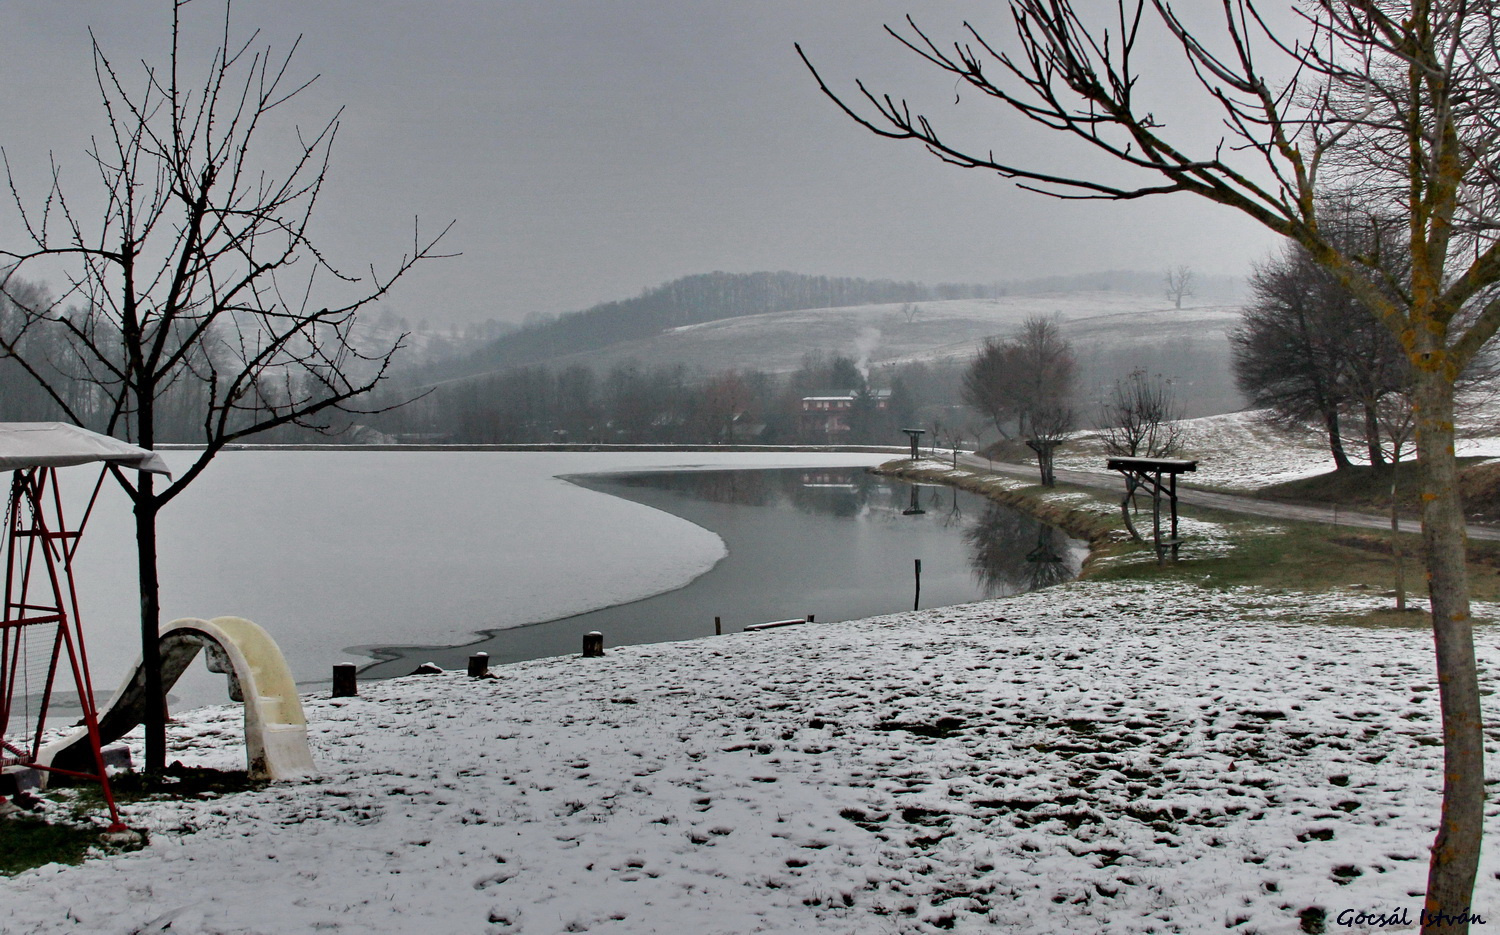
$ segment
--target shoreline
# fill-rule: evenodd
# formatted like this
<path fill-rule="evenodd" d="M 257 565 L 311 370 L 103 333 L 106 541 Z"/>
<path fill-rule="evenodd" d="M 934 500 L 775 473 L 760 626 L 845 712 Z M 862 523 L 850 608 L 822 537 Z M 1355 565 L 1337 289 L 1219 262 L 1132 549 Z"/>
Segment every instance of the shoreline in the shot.
<path fill-rule="evenodd" d="M 895 477 L 915 482 L 936 483 L 961 489 L 1023 512 L 1045 523 L 1058 527 L 1072 537 L 1085 541 L 1090 548 L 1078 578 L 1086 579 L 1099 561 L 1131 545 L 1131 540 L 1118 519 L 1118 508 L 1106 505 L 1094 494 L 1062 488 L 1047 488 L 1002 474 L 983 474 L 961 466 L 955 469 L 949 463 L 927 459 L 899 459 L 866 469 L 877 475 Z"/>
<path fill-rule="evenodd" d="M 359 672 L 364 679 L 401 677 L 420 664 L 431 661 L 445 668 L 463 668 L 469 653 L 488 651 L 494 665 L 501 666 L 528 659 L 577 653 L 574 636 L 565 637 L 569 642 L 516 655 L 510 641 L 519 641 L 540 628 L 564 628 L 571 620 L 579 633 L 601 628 L 609 645 L 634 645 L 714 636 L 712 618 L 719 610 L 705 611 L 702 631 L 690 634 L 669 632 L 628 635 L 623 642 L 614 643 L 618 629 L 612 625 L 621 615 L 628 619 L 656 612 L 673 620 L 681 612 L 680 604 L 692 604 L 694 600 L 684 593 L 698 584 L 705 575 L 733 573 L 729 579 L 718 579 L 721 589 L 745 574 L 746 563 L 764 562 L 769 547 L 760 537 L 747 539 L 746 523 L 715 524 L 716 513 L 708 502 L 645 488 L 633 496 L 632 489 L 615 483 L 620 477 L 684 473 L 680 470 L 618 471 L 565 475 L 557 478 L 594 491 L 657 510 L 700 527 L 725 542 L 729 552 L 710 568 L 681 585 L 645 597 L 513 627 L 477 629 L 471 639 L 447 644 L 367 645 L 350 648 L 375 658 L 361 665 Z M 814 614 L 821 623 L 860 618 L 901 607 L 901 601 L 872 605 L 866 600 L 853 608 L 837 609 L 837 604 L 788 601 L 785 607 L 766 608 L 763 616 L 751 617 L 735 609 L 747 595 L 731 592 L 708 603 L 725 609 L 723 633 L 737 632 L 745 625 Z M 984 593 L 967 591 L 961 596 L 952 596 L 940 606 L 950 606 L 985 599 Z M 849 468 L 886 481 L 904 481 L 866 466 Z M 924 589 L 924 597 L 952 592 L 940 581 L 938 590 Z M 317 688 L 328 684 L 324 679 L 301 684 Z M 949 533 L 933 531 L 929 534 L 950 542 Z M 733 533 L 739 536 L 732 548 L 725 538 Z M 814 528 L 825 527 L 827 521 L 819 517 Z M 701 473 L 702 468 L 689 468 L 686 473 Z M 760 471 L 793 470 L 769 468 Z M 640 606 L 654 601 L 652 608 Z"/>

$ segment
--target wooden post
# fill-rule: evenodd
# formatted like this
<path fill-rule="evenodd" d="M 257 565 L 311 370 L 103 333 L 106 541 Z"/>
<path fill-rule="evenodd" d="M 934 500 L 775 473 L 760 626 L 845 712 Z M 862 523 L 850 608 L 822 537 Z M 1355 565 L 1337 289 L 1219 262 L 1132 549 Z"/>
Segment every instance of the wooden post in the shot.
<path fill-rule="evenodd" d="M 921 559 L 915 559 L 914 571 L 915 581 L 913 611 L 919 609 L 919 605 L 921 582 L 921 577 L 922 563 Z"/>
<path fill-rule="evenodd" d="M 469 655 L 468 662 L 468 675 L 472 678 L 484 678 L 488 673 L 488 653 L 484 652 Z"/>
<path fill-rule="evenodd" d="M 1176 472 L 1169 475 L 1170 486 L 1169 490 L 1171 514 L 1170 525 L 1170 534 L 1172 543 L 1171 552 L 1173 562 L 1178 561 L 1179 553 L 1178 503 L 1176 485 Z"/>
<path fill-rule="evenodd" d="M 584 658 L 601 657 L 604 655 L 603 644 L 603 634 L 599 631 L 592 631 L 584 635 L 583 640 L 583 649 L 582 654 Z"/>
<path fill-rule="evenodd" d="M 1153 489 L 1153 524 L 1154 542 L 1158 565 L 1164 564 L 1164 552 L 1162 544 L 1160 507 L 1161 499 L 1160 469 L 1155 474 Z"/>
<path fill-rule="evenodd" d="M 815 615 L 811 614 L 806 614 L 806 622 L 810 624 L 815 622 Z"/>
<path fill-rule="evenodd" d="M 714 621 L 715 631 L 715 635 L 722 635 L 722 625 L 720 616 L 715 616 Z"/>
<path fill-rule="evenodd" d="M 331 697 L 357 697 L 356 665 L 351 663 L 333 665 L 332 688 Z"/>

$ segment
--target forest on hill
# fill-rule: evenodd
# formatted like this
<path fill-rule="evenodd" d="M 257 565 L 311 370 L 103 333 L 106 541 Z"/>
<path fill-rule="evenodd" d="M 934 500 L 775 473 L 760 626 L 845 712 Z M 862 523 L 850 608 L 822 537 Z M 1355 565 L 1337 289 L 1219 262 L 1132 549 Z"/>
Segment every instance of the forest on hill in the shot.
<path fill-rule="evenodd" d="M 770 312 L 833 307 L 987 297 L 1003 293 L 1003 285 L 951 284 L 926 285 L 914 282 L 805 275 L 783 271 L 744 273 L 715 272 L 686 276 L 644 291 L 638 297 L 603 303 L 590 308 L 553 317 L 537 317 L 517 329 L 450 358 L 429 362 L 407 376 L 412 383 L 432 383 L 534 363 L 652 335 L 671 328 Z"/>

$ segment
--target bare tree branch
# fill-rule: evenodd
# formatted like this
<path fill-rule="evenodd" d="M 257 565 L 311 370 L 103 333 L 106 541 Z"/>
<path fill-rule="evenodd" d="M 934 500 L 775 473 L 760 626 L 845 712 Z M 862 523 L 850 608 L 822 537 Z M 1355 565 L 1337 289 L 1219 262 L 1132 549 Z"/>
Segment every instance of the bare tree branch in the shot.
<path fill-rule="evenodd" d="M 317 79 L 292 77 L 300 38 L 282 55 L 259 45 L 256 32 L 237 42 L 226 1 L 219 46 L 198 80 L 187 78 L 183 17 L 189 10 L 185 0 L 173 3 L 170 58 L 163 68 L 143 61 L 139 83 L 127 80 L 91 32 L 92 56 L 104 127 L 86 150 L 104 205 L 93 227 L 75 212 L 55 161 L 40 197 L 28 197 L 8 157 L 3 160 L 8 188 L 26 235 L 26 244 L 0 248 L 0 292 L 7 304 L 0 321 L 0 354 L 17 362 L 67 418 L 150 447 L 167 438 L 204 445 L 188 469 L 163 488 L 115 474 L 135 505 L 141 561 L 143 651 L 152 658 L 158 611 L 154 558 L 156 513 L 196 480 L 227 443 L 284 426 L 326 427 L 333 412 L 361 412 L 358 402 L 383 381 L 405 335 L 377 347 L 363 347 L 355 332 L 360 312 L 383 297 L 417 265 L 436 257 L 451 224 L 426 237 L 414 223 L 411 248 L 391 266 L 356 276 L 337 269 L 308 234 L 328 175 L 342 111 L 295 138 L 296 145 L 280 163 L 267 160 L 262 138 L 268 124 Z M 55 300 L 28 287 L 22 276 L 60 264 L 66 269 L 67 286 Z M 159 723 L 148 729 L 148 767 L 160 768 L 163 752 Z"/>

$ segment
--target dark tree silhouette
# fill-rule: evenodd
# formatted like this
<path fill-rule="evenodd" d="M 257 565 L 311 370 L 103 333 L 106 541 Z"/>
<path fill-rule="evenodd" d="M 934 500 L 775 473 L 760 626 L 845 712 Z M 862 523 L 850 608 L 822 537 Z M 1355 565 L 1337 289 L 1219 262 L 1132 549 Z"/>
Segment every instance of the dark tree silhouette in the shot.
<path fill-rule="evenodd" d="M 1236 383 L 1253 405 L 1267 410 L 1270 420 L 1286 426 L 1319 425 L 1324 433 L 1337 469 L 1348 469 L 1351 463 L 1344 444 L 1345 429 L 1342 420 L 1353 410 L 1373 414 L 1384 396 L 1409 389 L 1409 367 L 1396 341 L 1328 271 L 1314 263 L 1304 249 L 1291 243 L 1277 259 L 1256 266 L 1249 280 L 1254 298 L 1244 311 L 1241 325 L 1230 334 Z M 1366 431 L 1372 464 L 1381 461 L 1378 425 Z"/>
<path fill-rule="evenodd" d="M 7 264 L 0 287 L 12 307 L 0 336 L 0 351 L 37 381 L 65 417 L 151 449 L 164 421 L 191 418 L 203 447 L 186 471 L 159 490 L 150 474 L 114 474 L 133 503 L 137 536 L 142 648 L 149 696 L 162 697 L 158 656 L 157 516 L 230 442 L 286 424 L 323 428 L 337 411 L 359 411 L 357 402 L 383 379 L 400 342 L 372 350 L 355 345 L 356 312 L 383 295 L 416 264 L 433 256 L 440 236 L 424 240 L 415 230 L 410 251 L 385 270 L 354 277 L 335 268 L 310 239 L 311 222 L 328 170 L 339 115 L 310 132 L 295 134 L 295 148 L 280 165 L 262 160 L 262 137 L 281 107 L 312 83 L 291 77 L 293 50 L 279 56 L 250 38 L 233 42 L 227 3 L 223 9 L 222 42 L 199 83 L 189 83 L 182 17 L 187 3 L 173 3 L 170 57 L 163 68 L 143 62 L 144 82 L 126 81 L 95 38 L 92 50 L 104 124 L 88 154 L 102 191 L 102 214 L 89 219 L 54 165 L 46 192 L 32 200 L 7 162 L 10 189 L 30 242 L 0 250 Z M 164 704 L 146 706 L 146 769 L 159 772 L 165 764 Z M 32 268 L 66 270 L 67 287 L 53 298 L 27 291 L 19 277 Z"/>
<path fill-rule="evenodd" d="M 1036 452 L 1043 485 L 1051 486 L 1055 483 L 1052 466 L 1054 451 L 1072 429 L 1075 417 L 1071 404 L 1077 366 L 1070 344 L 1063 338 L 1055 322 L 1043 317 L 1027 318 L 1017 336 L 1009 340 L 988 339 L 963 376 L 962 392 L 965 403 L 991 420 L 1003 438 L 1019 438 Z"/>
<path fill-rule="evenodd" d="M 1144 370 L 1137 369 L 1123 379 L 1116 382 L 1102 408 L 1100 420 L 1100 436 L 1108 453 L 1117 456 L 1164 458 L 1177 453 L 1184 439 L 1184 431 L 1180 425 L 1181 413 L 1173 392 L 1171 382 L 1160 375 L 1148 376 Z"/>

